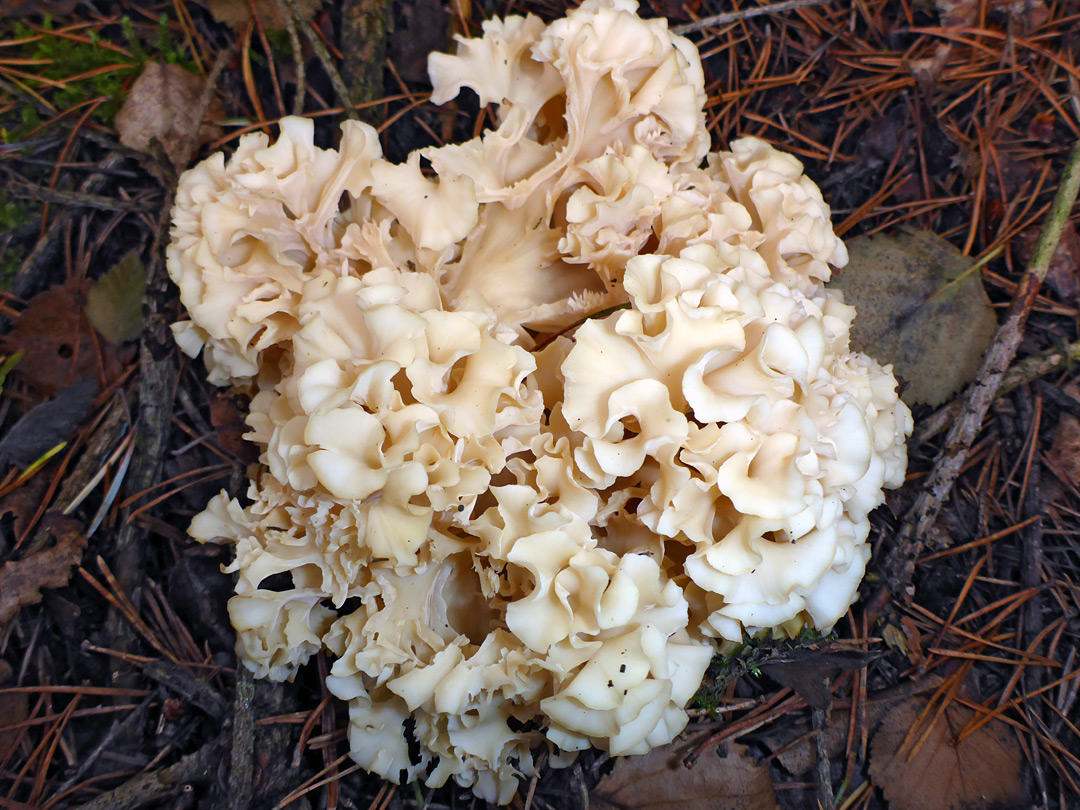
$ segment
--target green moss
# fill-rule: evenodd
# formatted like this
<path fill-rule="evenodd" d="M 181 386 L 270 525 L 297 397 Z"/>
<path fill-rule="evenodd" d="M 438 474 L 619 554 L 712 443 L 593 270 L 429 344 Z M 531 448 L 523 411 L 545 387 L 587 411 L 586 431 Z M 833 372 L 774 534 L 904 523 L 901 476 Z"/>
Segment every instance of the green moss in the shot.
<path fill-rule="evenodd" d="M 12 199 L 6 190 L 0 188 L 0 234 L 12 230 L 29 221 L 31 216 L 26 206 Z"/>
<path fill-rule="evenodd" d="M 14 281 L 17 272 L 27 252 L 26 246 L 19 244 L 11 244 L 4 252 L 0 262 L 0 290 L 10 290 Z"/>
<path fill-rule="evenodd" d="M 40 34 L 22 23 L 15 23 L 15 36 L 19 39 L 38 37 L 24 47 L 24 57 L 48 63 L 35 66 L 35 73 L 42 78 L 65 83 L 63 87 L 54 87 L 43 81 L 28 80 L 28 84 L 45 95 L 58 110 L 65 110 L 98 98 L 106 98 L 91 115 L 94 119 L 105 122 L 113 119 L 122 100 L 124 81 L 139 69 L 139 62 L 103 46 L 96 35 L 91 34 L 89 43 L 49 34 L 53 29 L 52 18 L 46 17 L 42 27 L 45 33 Z M 25 132 L 12 135 L 14 139 L 41 123 L 35 111 L 29 118 L 24 111 Z"/>
<path fill-rule="evenodd" d="M 163 15 L 158 20 L 156 39 L 152 45 L 142 42 L 130 18 L 125 17 L 119 22 L 124 46 L 130 57 L 107 47 L 102 37 L 92 29 L 86 36 L 87 42 L 54 35 L 54 23 L 47 15 L 39 31 L 20 22 L 14 23 L 13 38 L 31 40 L 22 46 L 20 57 L 44 62 L 27 70 L 39 78 L 23 79 L 28 86 L 48 100 L 59 112 L 103 98 L 91 115 L 92 120 L 107 124 L 112 121 L 124 100 L 131 79 L 142 71 L 147 62 L 160 60 L 176 64 L 194 73 L 195 64 L 186 51 L 185 42 L 174 37 L 167 16 Z M 29 105 L 21 105 L 19 125 L 6 124 L 0 136 L 7 143 L 20 141 L 42 123 L 41 115 Z M 49 81 L 64 83 L 58 87 Z"/>
<path fill-rule="evenodd" d="M 690 702 L 691 706 L 715 715 L 730 684 L 741 676 L 750 675 L 756 678 L 762 675 L 760 667 L 764 664 L 796 649 L 813 646 L 835 638 L 834 634 L 825 635 L 806 625 L 795 638 L 756 638 L 745 635 L 741 643 L 725 646 L 724 650 L 714 656 L 702 685 Z"/>

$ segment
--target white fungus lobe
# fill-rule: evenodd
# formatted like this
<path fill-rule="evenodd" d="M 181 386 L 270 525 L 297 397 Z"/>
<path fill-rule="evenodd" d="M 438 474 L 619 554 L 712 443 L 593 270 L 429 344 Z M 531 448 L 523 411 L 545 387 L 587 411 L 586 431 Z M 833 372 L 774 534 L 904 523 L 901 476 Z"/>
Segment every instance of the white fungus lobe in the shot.
<path fill-rule="evenodd" d="M 822 284 L 847 258 L 820 193 L 794 158 L 750 137 L 708 155 L 703 74 L 696 48 L 660 21 L 640 19 L 633 0 L 590 0 L 549 26 L 532 16 L 488 21 L 480 39 L 460 40 L 458 54 L 430 57 L 434 102 L 445 103 L 467 88 L 495 107 L 497 127 L 468 142 L 417 151 L 402 165 L 385 161 L 374 129 L 346 122 L 337 149 L 318 149 L 310 120 L 284 118 L 278 140 L 247 134 L 231 158 L 216 154 L 182 176 L 167 263 L 191 319 L 173 327 L 182 350 L 203 355 L 212 383 L 242 387 L 252 395 L 248 425 L 262 462 L 243 503 L 219 494 L 190 525 L 193 538 L 235 546 L 236 593 L 228 605 L 243 663 L 258 676 L 285 681 L 320 650 L 334 660 L 326 686 L 349 705 L 349 743 L 356 762 L 388 779 L 442 785 L 450 777 L 488 801 L 508 803 L 543 745 L 562 761 L 587 746 L 632 755 L 669 742 L 687 723 L 685 709 L 716 650 L 749 634 L 792 635 L 807 625 L 827 632 L 853 602 L 870 553 L 868 515 L 903 478 L 911 420 L 890 370 L 849 349 L 853 309 Z"/>

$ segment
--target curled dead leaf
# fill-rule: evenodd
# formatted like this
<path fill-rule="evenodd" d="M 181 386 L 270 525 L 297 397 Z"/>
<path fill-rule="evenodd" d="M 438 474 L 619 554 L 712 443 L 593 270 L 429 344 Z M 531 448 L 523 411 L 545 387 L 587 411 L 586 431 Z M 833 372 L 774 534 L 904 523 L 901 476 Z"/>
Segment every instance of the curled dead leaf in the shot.
<path fill-rule="evenodd" d="M 908 65 L 909 69 L 925 93 L 931 92 L 939 79 L 951 53 L 951 44 L 940 44 L 935 50 L 933 56 L 910 61 Z"/>

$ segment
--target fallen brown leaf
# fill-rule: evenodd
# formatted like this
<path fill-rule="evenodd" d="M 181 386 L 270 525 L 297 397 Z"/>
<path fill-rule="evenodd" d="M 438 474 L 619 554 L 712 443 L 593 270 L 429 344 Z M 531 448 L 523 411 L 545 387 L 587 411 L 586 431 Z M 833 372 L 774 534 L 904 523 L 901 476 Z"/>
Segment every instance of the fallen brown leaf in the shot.
<path fill-rule="evenodd" d="M 682 762 L 692 747 L 682 742 L 658 748 L 642 756 L 619 758 L 614 768 L 590 793 L 590 810 L 684 810 L 707 807 L 711 810 L 776 810 L 777 805 L 772 783 L 767 767 L 754 761 L 747 753 L 744 746 L 733 744 L 726 745 L 724 756 L 711 749 L 698 758 L 690 769 L 686 768 Z"/>
<path fill-rule="evenodd" d="M 22 607 L 40 602 L 42 598 L 41 589 L 64 587 L 70 580 L 71 568 L 80 561 L 86 538 L 79 520 L 50 512 L 43 520 L 43 525 L 55 539 L 55 544 L 30 555 L 24 559 L 5 563 L 0 568 L 0 628 L 7 624 Z"/>
<path fill-rule="evenodd" d="M 1005 0 L 1000 5 L 1007 15 L 1010 21 L 1018 25 L 1024 33 L 1040 28 L 1050 20 L 1051 12 L 1045 0 Z"/>
<path fill-rule="evenodd" d="M 932 92 L 939 79 L 951 53 L 951 46 L 947 44 L 941 44 L 936 48 L 933 56 L 919 59 L 911 60 L 908 66 L 911 72 L 926 94 Z"/>
<path fill-rule="evenodd" d="M 103 341 L 95 338 L 82 308 L 85 292 L 82 286 L 71 283 L 53 287 L 34 297 L 18 319 L 12 332 L 0 338 L 0 352 L 10 355 L 22 350 L 26 353 L 11 375 L 21 379 L 31 390 L 33 397 L 32 405 L 51 398 L 61 390 L 80 380 L 102 376 L 109 381 L 120 371 L 115 351 Z"/>
<path fill-rule="evenodd" d="M 12 533 L 15 538 L 21 536 L 36 513 L 47 490 L 51 483 L 48 477 L 39 475 L 33 477 L 21 486 L 0 498 L 0 517 L 10 516 Z M 9 549 L 0 546 L 0 551 L 6 553 Z"/>
<path fill-rule="evenodd" d="M 249 430 L 243 418 L 247 408 L 241 408 L 237 401 L 237 395 L 224 391 L 214 391 L 210 397 L 210 420 L 218 435 L 218 441 L 222 449 L 246 463 L 252 463 L 258 459 L 258 453 L 254 444 L 242 438 Z"/>
<path fill-rule="evenodd" d="M 1045 284 L 1064 300 L 1074 302 L 1080 294 L 1080 238 L 1073 223 L 1069 220 L 1065 225 L 1058 245 L 1050 261 L 1045 280 Z M 1029 261 L 1039 234 L 1039 227 L 1032 227 L 1018 234 L 1013 244 L 1014 254 L 1017 260 L 1026 265 Z"/>
<path fill-rule="evenodd" d="M 128 96 L 116 117 L 115 123 L 122 144 L 135 150 L 148 151 L 154 138 L 158 140 L 169 159 L 178 170 L 184 168 L 198 146 L 220 136 L 221 128 L 203 124 L 201 102 L 206 80 L 188 72 L 177 64 L 147 63 L 143 72 L 135 81 Z"/>
<path fill-rule="evenodd" d="M 934 4 L 939 14 L 941 25 L 944 27 L 969 28 L 977 22 L 979 13 L 979 0 L 935 0 Z"/>
<path fill-rule="evenodd" d="M 224 24 L 238 27 L 246 24 L 251 18 L 251 10 L 247 0 L 205 0 L 203 4 L 207 6 L 215 20 Z M 275 0 L 254 0 L 255 11 L 264 27 L 273 30 L 283 30 L 286 26 L 280 15 Z M 302 20 L 309 21 L 323 4 L 323 0 L 294 0 L 294 6 Z"/>
<path fill-rule="evenodd" d="M 1068 413 L 1063 413 L 1055 429 L 1051 447 L 1048 455 L 1052 466 L 1066 477 L 1071 484 L 1080 485 L 1080 420 Z"/>
<path fill-rule="evenodd" d="M 872 781 L 880 788 L 894 810 L 955 810 L 1017 805 L 1025 798 L 1021 776 L 1022 754 L 1014 736 L 1002 721 L 991 721 L 957 743 L 957 735 L 974 716 L 974 712 L 953 703 L 937 718 L 920 748 L 916 745 L 935 712 L 930 711 L 922 723 L 916 723 L 928 702 L 925 698 L 915 697 L 896 706 L 886 715 L 871 742 L 869 770 Z"/>
<path fill-rule="evenodd" d="M 803 647 L 779 655 L 760 666 L 762 672 L 781 685 L 790 688 L 804 698 L 811 707 L 825 709 L 831 704 L 832 696 L 827 682 L 844 669 L 860 669 L 880 655 L 862 650 L 846 648 L 837 645 L 827 644 L 819 647 Z"/>
<path fill-rule="evenodd" d="M 817 758 L 817 746 L 807 717 L 794 723 L 785 720 L 756 738 L 774 752 L 781 765 L 791 774 L 798 775 L 806 773 L 816 766 Z M 863 709 L 866 713 L 869 728 L 873 730 L 892 707 L 909 699 L 914 695 L 937 689 L 942 680 L 934 675 L 920 681 L 909 681 L 895 688 L 870 696 Z M 829 723 L 822 731 L 825 748 L 830 757 L 840 756 L 846 746 L 850 714 L 848 708 L 834 708 Z"/>

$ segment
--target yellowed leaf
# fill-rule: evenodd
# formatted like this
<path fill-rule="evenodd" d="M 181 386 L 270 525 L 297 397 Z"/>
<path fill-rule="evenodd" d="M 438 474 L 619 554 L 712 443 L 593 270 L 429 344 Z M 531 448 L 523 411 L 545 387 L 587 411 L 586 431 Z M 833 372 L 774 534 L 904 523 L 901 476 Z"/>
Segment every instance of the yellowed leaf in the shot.
<path fill-rule="evenodd" d="M 104 274 L 88 291 L 85 311 L 90 322 L 106 339 L 115 344 L 138 338 L 142 328 L 142 308 L 146 285 L 145 270 L 137 251 L 131 251 Z"/>
<path fill-rule="evenodd" d="M 152 140 L 157 139 L 170 160 L 177 169 L 185 168 L 196 147 L 221 135 L 219 128 L 203 124 L 201 103 L 205 80 L 186 71 L 176 64 L 149 63 L 136 81 L 114 121 L 122 143 L 130 148 L 149 152 Z"/>
<path fill-rule="evenodd" d="M 754 761 L 743 746 L 732 744 L 725 746 L 723 757 L 717 749 L 706 750 L 689 769 L 682 764 L 692 747 L 684 743 L 657 748 L 644 756 L 619 758 L 613 770 L 590 792 L 590 810 L 684 810 L 707 807 L 711 810 L 776 810 L 777 806 L 771 778 L 767 767 Z"/>
<path fill-rule="evenodd" d="M 938 405 L 974 378 L 983 355 L 996 332 L 997 321 L 978 272 L 968 273 L 974 263 L 954 246 L 932 232 L 922 231 L 890 236 L 860 236 L 849 243 L 850 263 L 829 286 L 843 291 L 846 303 L 854 305 L 858 313 L 851 330 L 851 345 L 882 363 L 892 363 L 896 373 L 909 383 L 902 397 L 910 404 L 921 402 Z"/>
<path fill-rule="evenodd" d="M 897 706 L 885 716 L 871 743 L 869 771 L 872 781 L 879 787 L 894 810 L 956 810 L 1018 805 L 1025 798 L 1021 777 L 1022 754 L 1013 734 L 1003 722 L 991 721 L 957 743 L 958 734 L 974 716 L 974 712 L 954 704 L 950 705 L 932 726 L 920 748 L 916 745 L 935 712 L 929 712 L 923 723 L 916 724 L 927 703 L 925 698 L 915 697 Z"/>

